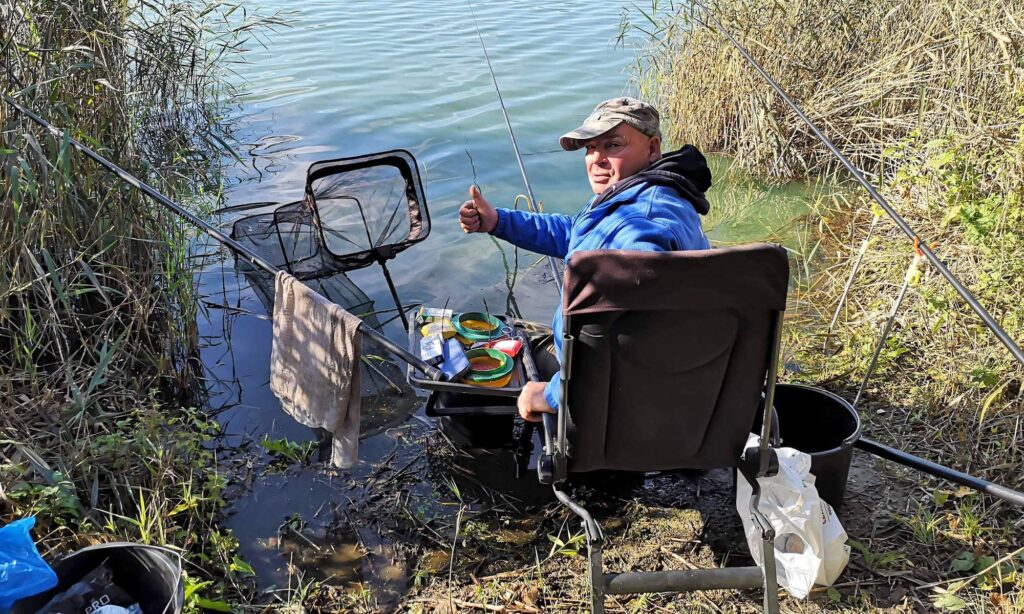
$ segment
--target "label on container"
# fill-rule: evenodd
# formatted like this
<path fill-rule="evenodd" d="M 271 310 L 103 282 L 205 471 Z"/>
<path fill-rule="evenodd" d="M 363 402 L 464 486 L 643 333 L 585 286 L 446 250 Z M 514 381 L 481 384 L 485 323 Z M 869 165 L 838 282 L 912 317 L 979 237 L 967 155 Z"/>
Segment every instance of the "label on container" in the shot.
<path fill-rule="evenodd" d="M 441 363 L 444 359 L 444 341 L 440 334 L 421 338 L 420 343 L 420 358 L 425 362 L 433 366 Z"/>
<path fill-rule="evenodd" d="M 448 309 L 436 308 L 421 306 L 418 310 L 416 318 L 419 323 L 426 323 L 441 319 L 448 319 L 450 320 L 453 315 L 453 309 Z"/>

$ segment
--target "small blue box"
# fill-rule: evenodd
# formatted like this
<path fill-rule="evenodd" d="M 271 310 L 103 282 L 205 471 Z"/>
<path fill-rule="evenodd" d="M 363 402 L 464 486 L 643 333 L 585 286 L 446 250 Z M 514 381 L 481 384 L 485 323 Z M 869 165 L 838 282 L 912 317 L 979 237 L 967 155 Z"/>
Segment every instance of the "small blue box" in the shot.
<path fill-rule="evenodd" d="M 447 377 L 449 381 L 455 381 L 467 373 L 471 367 L 468 358 L 467 358 L 460 342 L 454 338 L 450 338 L 445 342 L 443 354 L 444 354 L 444 361 L 441 366 L 441 370 Z"/>

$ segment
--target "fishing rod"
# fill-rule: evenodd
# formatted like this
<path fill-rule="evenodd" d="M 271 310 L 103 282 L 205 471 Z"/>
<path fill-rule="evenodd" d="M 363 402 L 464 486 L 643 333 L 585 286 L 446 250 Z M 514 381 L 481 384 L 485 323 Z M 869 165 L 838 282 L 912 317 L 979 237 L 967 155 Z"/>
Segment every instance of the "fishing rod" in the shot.
<path fill-rule="evenodd" d="M 1024 508 L 1024 493 L 963 473 L 885 445 L 866 438 L 861 438 L 854 443 L 854 447 L 876 456 L 934 476 L 939 477 L 1005 501 L 1019 507 Z"/>
<path fill-rule="evenodd" d="M 985 325 L 1003 344 L 1020 363 L 1024 365 L 1024 352 L 995 321 L 987 311 L 959 281 L 923 240 L 866 179 L 863 174 L 821 131 L 773 78 L 730 33 L 707 7 L 698 0 L 694 0 L 694 6 L 701 8 L 715 27 L 710 25 L 700 17 L 693 15 L 694 19 L 709 29 L 715 29 L 727 39 L 730 43 L 809 128 L 813 133 L 843 165 L 905 234 L 914 241 L 916 250 L 932 264 L 982 320 Z M 854 444 L 857 448 L 877 456 L 939 478 L 963 485 L 1020 507 L 1024 507 L 1024 493 L 1010 489 L 890 447 L 866 438 L 861 438 Z"/>
<path fill-rule="evenodd" d="M 7 96 L 0 94 L 2 100 L 58 138 L 64 140 L 130 185 L 136 188 L 160 204 L 203 231 L 239 255 L 253 265 L 273 275 L 280 271 L 277 267 L 222 232 L 214 226 L 195 215 L 87 146 Z M 420 370 L 433 380 L 442 380 L 444 376 L 440 370 L 426 363 L 404 348 L 396 344 L 374 328 L 361 320 L 358 331 L 381 345 L 394 355 L 415 368 Z"/>
<path fill-rule="evenodd" d="M 526 188 L 529 201 L 528 205 L 531 211 L 535 211 L 537 202 L 535 198 L 530 184 L 522 157 L 498 83 L 479 26 L 472 2 L 467 0 L 474 24 L 498 99 L 515 154 L 518 165 Z M 547 260 L 555 285 L 561 295 L 562 281 L 553 257 L 547 255 Z"/>

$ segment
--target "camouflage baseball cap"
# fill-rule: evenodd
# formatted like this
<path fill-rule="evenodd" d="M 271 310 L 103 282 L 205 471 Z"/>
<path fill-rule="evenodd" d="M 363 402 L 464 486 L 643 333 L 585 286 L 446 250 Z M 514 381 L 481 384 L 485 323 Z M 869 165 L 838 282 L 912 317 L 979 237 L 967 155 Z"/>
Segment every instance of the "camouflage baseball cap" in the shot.
<path fill-rule="evenodd" d="M 560 137 L 560 146 L 569 152 L 583 147 L 583 142 L 598 136 L 614 128 L 621 123 L 625 123 L 649 137 L 660 136 L 659 113 L 653 106 L 634 98 L 623 96 L 607 100 L 599 104 L 578 128 Z"/>

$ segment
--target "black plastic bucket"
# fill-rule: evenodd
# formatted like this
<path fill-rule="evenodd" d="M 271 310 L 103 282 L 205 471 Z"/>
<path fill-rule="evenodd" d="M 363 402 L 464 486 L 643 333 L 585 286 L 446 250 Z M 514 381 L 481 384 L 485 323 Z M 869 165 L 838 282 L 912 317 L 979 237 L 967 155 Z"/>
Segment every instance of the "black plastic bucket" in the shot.
<path fill-rule="evenodd" d="M 69 588 L 106 560 L 110 562 L 115 583 L 137 599 L 143 614 L 181 614 L 184 601 L 184 587 L 181 577 L 181 559 L 175 552 L 164 548 L 124 542 L 118 542 L 87 547 L 62 558 L 52 565 L 58 579 L 58 585 L 49 591 L 17 602 L 11 610 L 11 614 L 32 614 L 45 605 L 53 597 Z"/>
<path fill-rule="evenodd" d="M 860 438 L 861 426 L 859 416 L 853 407 L 845 400 L 823 389 L 796 384 L 779 384 L 776 388 L 774 405 L 777 413 L 781 446 L 794 448 L 810 455 L 812 460 L 811 469 L 819 496 L 835 508 L 841 507 L 846 488 L 854 444 Z M 753 431 L 760 432 L 760 411 Z"/>

